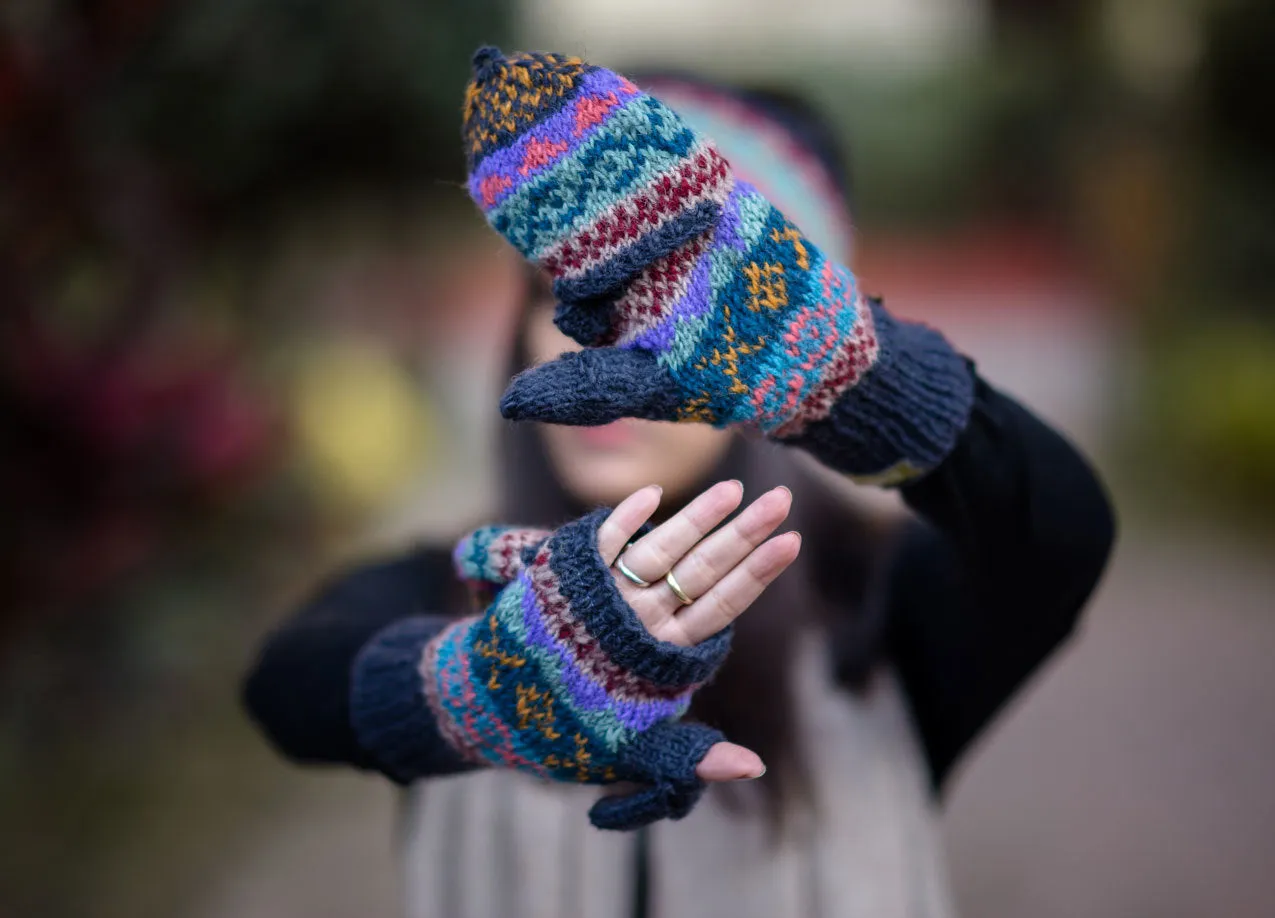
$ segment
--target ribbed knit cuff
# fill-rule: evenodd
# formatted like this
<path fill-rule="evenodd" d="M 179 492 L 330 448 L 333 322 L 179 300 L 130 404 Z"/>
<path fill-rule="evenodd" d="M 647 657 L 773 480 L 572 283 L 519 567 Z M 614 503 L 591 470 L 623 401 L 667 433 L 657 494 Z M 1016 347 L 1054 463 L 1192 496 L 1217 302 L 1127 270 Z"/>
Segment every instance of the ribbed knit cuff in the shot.
<path fill-rule="evenodd" d="M 604 651 L 619 666 L 652 683 L 673 688 L 697 685 L 708 680 L 725 659 L 730 647 L 732 631 L 729 627 L 695 646 L 685 647 L 662 641 L 652 636 L 620 594 L 612 573 L 601 557 L 597 543 L 597 530 L 611 511 L 603 508 L 559 529 L 552 538 L 550 568 L 558 580 L 559 589 Z"/>
<path fill-rule="evenodd" d="M 878 360 L 870 371 L 840 397 L 827 417 L 808 426 L 799 436 L 777 439 L 783 444 L 804 448 L 823 463 L 865 484 L 897 485 L 920 478 L 941 463 L 956 444 L 967 424 L 974 399 L 974 376 L 967 362 L 938 332 L 923 325 L 903 322 L 892 317 L 877 299 L 869 300 L 879 346 Z"/>
<path fill-rule="evenodd" d="M 425 699 L 421 663 L 426 644 L 450 623 L 445 617 L 421 617 L 402 619 L 379 632 L 361 649 L 354 662 L 351 683 L 351 723 L 359 743 L 376 761 L 382 772 L 396 782 L 404 784 L 421 777 L 463 771 L 474 767 L 446 742 L 439 731 L 433 714 Z"/>

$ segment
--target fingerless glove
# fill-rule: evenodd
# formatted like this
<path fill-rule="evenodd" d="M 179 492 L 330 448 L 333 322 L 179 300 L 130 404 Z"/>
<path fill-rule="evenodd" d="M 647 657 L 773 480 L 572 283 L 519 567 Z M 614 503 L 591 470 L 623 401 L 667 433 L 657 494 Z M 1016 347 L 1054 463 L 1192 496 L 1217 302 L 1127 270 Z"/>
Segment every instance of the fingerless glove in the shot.
<path fill-rule="evenodd" d="M 635 783 L 643 786 L 627 796 L 604 797 L 591 809 L 591 821 L 600 828 L 630 829 L 664 817 L 679 818 L 689 811 L 703 790 L 694 768 L 721 735 L 706 726 L 681 721 L 695 690 L 711 677 L 727 653 L 731 633 L 724 631 L 696 647 L 681 647 L 654 639 L 622 598 L 597 546 L 597 529 L 608 513 L 601 509 L 532 544 L 519 569 L 483 614 L 451 624 L 429 641 L 419 662 L 423 693 L 440 735 L 468 763 L 517 769 L 550 780 L 592 784 Z M 463 541 L 457 555 L 485 558 L 477 567 L 490 571 L 490 555 L 474 549 L 490 531 Z M 503 536 L 514 543 L 526 538 L 506 531 Z"/>

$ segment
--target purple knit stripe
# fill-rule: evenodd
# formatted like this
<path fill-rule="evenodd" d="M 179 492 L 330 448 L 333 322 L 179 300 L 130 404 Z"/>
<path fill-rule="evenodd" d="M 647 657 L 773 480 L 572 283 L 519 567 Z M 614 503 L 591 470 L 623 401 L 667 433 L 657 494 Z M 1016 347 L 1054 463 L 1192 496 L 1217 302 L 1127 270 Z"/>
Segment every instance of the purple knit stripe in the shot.
<path fill-rule="evenodd" d="M 627 348 L 641 348 L 666 353 L 673 345 L 677 324 L 684 319 L 700 317 L 711 307 L 711 252 L 714 245 L 696 263 L 685 291 L 673 305 L 668 315 L 633 339 L 621 346 Z"/>
<path fill-rule="evenodd" d="M 740 226 L 739 204 L 741 196 L 747 191 L 755 193 L 755 189 L 746 182 L 736 177 L 735 184 L 729 197 L 723 206 L 721 218 L 716 228 L 714 242 L 722 247 L 729 246 L 741 251 L 745 245 L 739 234 Z"/>
<path fill-rule="evenodd" d="M 486 209 L 494 208 L 521 186 L 577 149 L 611 117 L 631 100 L 641 95 L 627 80 L 612 71 L 601 69 L 587 73 L 574 99 L 559 111 L 520 136 L 513 144 L 486 156 L 470 176 L 468 185 L 471 196 L 481 203 L 480 187 L 484 179 L 493 176 L 503 176 L 511 180 L 509 187 L 499 192 L 491 206 L 483 204 Z M 580 136 L 575 135 L 575 126 L 578 108 L 582 101 L 600 98 L 614 92 L 620 103 Z M 565 140 L 569 144 L 558 156 L 524 176 L 520 171 L 528 146 L 533 140 L 539 143 Z"/>
<path fill-rule="evenodd" d="M 570 695 L 572 706 L 581 711 L 606 710 L 625 727 L 639 731 L 648 729 L 657 722 L 680 714 L 680 704 L 674 700 L 626 701 L 608 694 L 604 687 L 593 681 L 578 668 L 576 656 L 573 652 L 550 635 L 545 628 L 540 604 L 528 572 L 524 571 L 519 576 L 519 583 L 522 588 L 521 607 L 528 645 L 545 648 L 561 662 L 562 676 Z"/>
<path fill-rule="evenodd" d="M 673 346 L 679 317 L 688 318 L 702 316 L 710 305 L 711 293 L 711 264 L 715 250 L 729 246 L 741 250 L 745 247 L 739 235 L 740 222 L 739 205 L 744 188 L 751 191 L 752 187 L 737 179 L 722 209 L 721 216 L 706 249 L 697 261 L 686 289 L 661 318 L 620 345 L 624 348 L 639 348 L 665 353 Z"/>

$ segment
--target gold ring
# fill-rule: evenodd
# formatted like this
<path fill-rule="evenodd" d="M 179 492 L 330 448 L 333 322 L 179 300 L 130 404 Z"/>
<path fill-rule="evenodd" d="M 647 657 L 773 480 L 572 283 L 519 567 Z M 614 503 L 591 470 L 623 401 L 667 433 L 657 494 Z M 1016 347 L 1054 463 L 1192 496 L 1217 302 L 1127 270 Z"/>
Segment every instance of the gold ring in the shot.
<path fill-rule="evenodd" d="M 635 584 L 642 587 L 648 587 L 652 584 L 645 580 L 632 571 L 624 562 L 622 556 L 618 556 L 615 563 L 622 575 Z"/>
<path fill-rule="evenodd" d="M 668 586 L 683 605 L 689 605 L 695 601 L 689 597 L 677 582 L 671 570 L 664 578 Z"/>

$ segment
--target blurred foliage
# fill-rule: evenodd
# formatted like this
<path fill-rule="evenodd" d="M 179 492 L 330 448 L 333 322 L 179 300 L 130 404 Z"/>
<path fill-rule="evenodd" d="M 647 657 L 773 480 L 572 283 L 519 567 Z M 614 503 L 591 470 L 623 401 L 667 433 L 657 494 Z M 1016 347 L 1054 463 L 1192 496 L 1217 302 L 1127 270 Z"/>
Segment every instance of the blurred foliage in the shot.
<path fill-rule="evenodd" d="M 238 711 L 231 691 L 263 619 L 286 606 L 355 523 L 428 450 L 432 419 L 421 410 L 417 384 L 388 352 L 377 359 L 335 343 L 345 332 L 309 304 L 269 295 L 265 278 L 288 237 L 330 205 L 355 197 L 371 209 L 417 212 L 438 184 L 460 179 L 459 100 L 473 46 L 508 35 L 506 3 L 491 0 L 5 0 L 0 12 L 0 428 L 0 769 L 0 915 L 173 915 L 200 862 L 215 861 L 252 791 L 223 802 L 244 762 L 269 756 Z M 281 360 L 306 342 L 305 359 Z"/>
<path fill-rule="evenodd" d="M 1157 471 L 1152 477 L 1163 497 L 1166 472 L 1188 493 L 1211 495 L 1223 501 L 1229 513 L 1268 528 L 1275 510 L 1275 375 L 1275 326 L 1251 320 L 1209 324 L 1196 323 L 1152 341 L 1148 376 L 1140 406 L 1140 463 L 1152 463 Z"/>
<path fill-rule="evenodd" d="M 1185 132 L 1183 168 L 1169 194 L 1174 195 L 1182 230 L 1179 245 L 1165 262 L 1147 321 L 1147 373 L 1140 399 L 1136 449 L 1139 463 L 1152 462 L 1180 475 L 1175 485 L 1210 498 L 1229 516 L 1270 529 L 1275 507 L 1275 272 L 1275 124 L 1269 116 L 1269 86 L 1275 84 L 1275 6 L 1258 0 L 1236 0 L 1212 5 L 1203 21 L 1203 39 L 1197 77 L 1188 87 L 1189 130 Z"/>
<path fill-rule="evenodd" d="M 198 191 L 249 210 L 259 207 L 261 198 L 302 192 L 344 181 L 383 187 L 463 178 L 463 159 L 459 142 L 459 105 L 474 46 L 504 38 L 506 0 L 416 0 L 189 0 L 169 5 L 149 37 L 119 70 L 110 102 L 101 115 L 109 131 L 139 137 Z"/>
<path fill-rule="evenodd" d="M 1012 44 L 976 60 L 959 62 L 938 70 L 904 74 L 856 72 L 794 75 L 793 82 L 835 120 L 846 140 L 855 181 L 853 205 L 857 222 L 877 229 L 908 228 L 940 229 L 980 218 L 1010 215 L 1018 219 L 1047 219 L 1065 208 L 1069 136 L 1092 112 L 1068 80 L 1072 62 Z"/>
<path fill-rule="evenodd" d="M 1198 84 L 1197 156 L 1195 186 L 1188 190 L 1199 209 L 1187 244 L 1194 257 L 1187 260 L 1186 280 L 1238 311 L 1275 323 L 1275 193 L 1275 120 L 1270 117 L 1270 88 L 1275 82 L 1275 5 L 1259 0 L 1219 4 L 1206 21 L 1205 46 Z"/>
<path fill-rule="evenodd" d="M 404 187 L 423 188 L 460 177 L 459 100 L 472 47 L 508 31 L 502 0 L 422 3 L 406 0 L 92 0 L 88 2 L 17 0 L 0 15 L 0 297 L 0 404 L 8 415 L 0 489 L 13 520 L 0 546 L 0 585 L 7 599 L 0 622 L 0 651 L 13 628 L 60 609 L 82 608 L 121 576 L 153 560 L 174 533 L 198 532 L 212 511 L 242 503 L 248 486 L 276 479 L 285 452 L 289 408 L 264 389 L 263 360 L 280 342 L 293 339 L 306 310 L 254 296 L 255 273 L 272 249 L 265 226 L 279 219 L 281 204 L 312 214 L 320 199 L 373 190 L 392 206 L 402 206 Z M 319 426 L 302 413 L 302 433 Z"/>
<path fill-rule="evenodd" d="M 296 362 L 289 400 L 298 451 L 328 501 L 355 507 L 379 506 L 421 472 L 436 425 L 426 405 L 422 403 L 417 382 L 399 366 L 386 360 L 383 349 L 342 339 L 310 347 Z"/>

